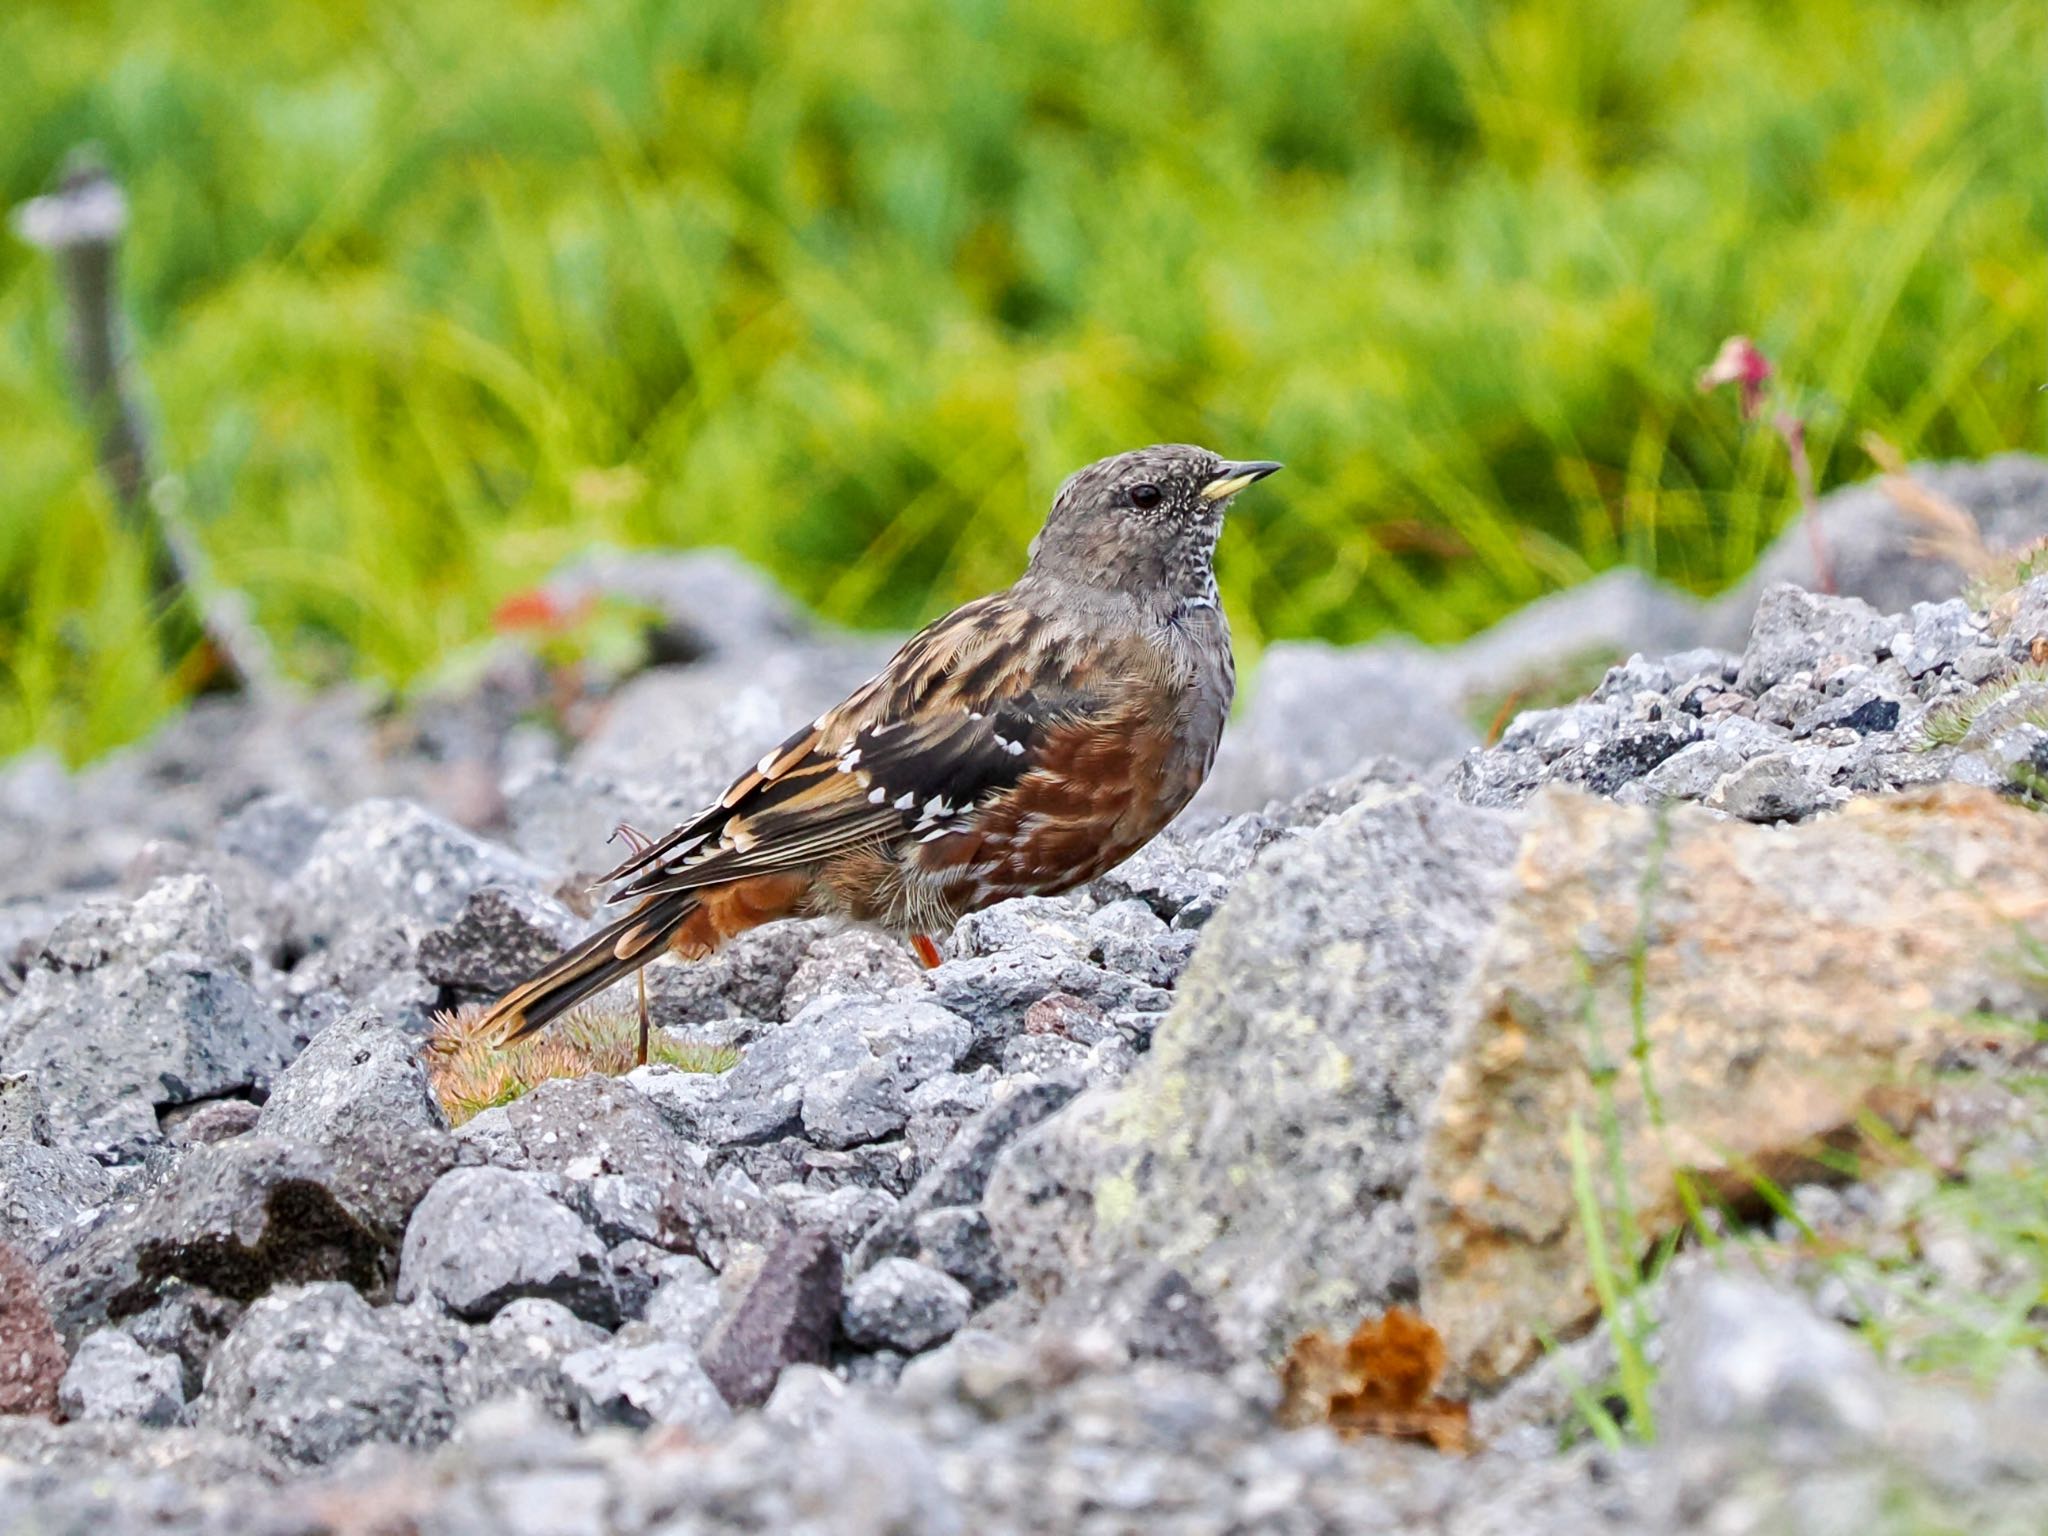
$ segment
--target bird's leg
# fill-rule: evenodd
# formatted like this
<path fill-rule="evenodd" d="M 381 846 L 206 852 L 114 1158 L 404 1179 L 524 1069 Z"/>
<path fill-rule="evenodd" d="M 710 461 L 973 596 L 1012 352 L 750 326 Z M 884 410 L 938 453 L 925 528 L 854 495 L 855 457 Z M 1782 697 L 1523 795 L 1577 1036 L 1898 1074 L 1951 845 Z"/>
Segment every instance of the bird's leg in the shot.
<path fill-rule="evenodd" d="M 644 967 L 635 973 L 638 998 L 638 1065 L 644 1067 L 648 1064 L 651 1029 L 651 1021 Z"/>
<path fill-rule="evenodd" d="M 634 854 L 642 853 L 655 841 L 627 823 L 621 822 L 616 827 L 606 843 L 623 840 Z"/>
<path fill-rule="evenodd" d="M 941 954 L 935 942 L 926 934 L 918 933 L 910 936 L 911 947 L 925 969 L 936 969 L 942 962 Z"/>

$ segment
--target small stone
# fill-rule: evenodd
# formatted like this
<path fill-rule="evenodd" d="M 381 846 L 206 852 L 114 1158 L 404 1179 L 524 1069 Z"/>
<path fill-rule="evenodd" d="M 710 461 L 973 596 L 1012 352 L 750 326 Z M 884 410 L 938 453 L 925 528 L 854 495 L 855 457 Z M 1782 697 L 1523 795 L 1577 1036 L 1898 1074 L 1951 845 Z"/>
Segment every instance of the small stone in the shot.
<path fill-rule="evenodd" d="M 173 1422 L 184 1404 L 181 1369 L 176 1357 L 148 1352 L 129 1335 L 114 1329 L 102 1329 L 82 1339 L 60 1384 L 58 1398 L 62 1413 L 68 1420 L 133 1421 L 158 1427 Z"/>
<path fill-rule="evenodd" d="M 31 1071 L 0 1073 L 0 1142 L 15 1140 L 31 1142 L 46 1146 L 50 1144 L 51 1134 L 47 1105 L 36 1076 Z"/>
<path fill-rule="evenodd" d="M 1705 805 L 1743 820 L 1762 823 L 1804 820 L 1827 803 L 1825 795 L 1790 754 L 1772 753 L 1756 758 L 1720 779 L 1705 798 Z"/>
<path fill-rule="evenodd" d="M 571 1354 L 561 1362 L 561 1371 L 571 1388 L 577 1423 L 587 1431 L 607 1424 L 637 1429 L 657 1425 L 685 1428 L 702 1437 L 730 1422 L 732 1412 L 688 1346 L 666 1341 L 637 1344 L 610 1342 Z"/>
<path fill-rule="evenodd" d="M 35 1253 L 78 1216 L 105 1203 L 113 1195 L 114 1179 L 105 1167 L 90 1156 L 21 1140 L 0 1141 L 0 1245 L 14 1245 L 24 1252 Z"/>
<path fill-rule="evenodd" d="M 964 1325 L 974 1306 L 970 1291 L 955 1278 L 907 1258 L 886 1258 L 875 1264 L 848 1287 L 842 1312 L 842 1327 L 853 1342 L 870 1347 L 896 1349 L 912 1355 L 943 1341 Z"/>
<path fill-rule="evenodd" d="M 984 1305 L 1012 1288 L 992 1231 L 983 1212 L 976 1206 L 950 1206 L 932 1209 L 917 1218 L 914 1224 L 918 1260 L 961 1281 L 977 1305 Z"/>
<path fill-rule="evenodd" d="M 39 1294 L 35 1273 L 13 1249 L 0 1242 L 0 1415 L 48 1416 L 57 1408 L 59 1384 L 67 1368 L 67 1356 Z"/>
<path fill-rule="evenodd" d="M 471 893 L 453 922 L 429 932 L 418 943 L 417 962 L 420 973 L 433 984 L 475 993 L 501 993 L 538 969 L 573 942 L 581 925 L 563 904 L 525 886 L 487 885 Z"/>
<path fill-rule="evenodd" d="M 821 1231 L 801 1231 L 787 1235 L 770 1246 L 753 1281 L 704 1342 L 702 1365 L 733 1407 L 756 1406 L 766 1401 L 784 1367 L 796 1363 L 823 1363 L 827 1358 L 841 1306 L 842 1261 L 837 1246 Z"/>
<path fill-rule="evenodd" d="M 551 1198 L 527 1176 L 495 1168 L 456 1168 L 437 1182 L 415 1210 L 406 1231 L 396 1287 L 400 1301 L 429 1296 L 454 1316 L 481 1322 L 518 1296 L 538 1296 L 560 1301 L 578 1315 L 603 1325 L 617 1322 L 618 1301 L 601 1242 L 574 1214 Z"/>
<path fill-rule="evenodd" d="M 718 1320 L 723 1304 L 718 1278 L 703 1262 L 678 1255 L 643 1309 L 641 1322 L 662 1338 L 699 1349 Z"/>
<path fill-rule="evenodd" d="M 177 1146 L 212 1145 L 247 1134 L 257 1129 L 262 1115 L 261 1107 L 248 1100 L 230 1098 L 211 1101 L 164 1113 L 160 1118 L 169 1140 Z"/>

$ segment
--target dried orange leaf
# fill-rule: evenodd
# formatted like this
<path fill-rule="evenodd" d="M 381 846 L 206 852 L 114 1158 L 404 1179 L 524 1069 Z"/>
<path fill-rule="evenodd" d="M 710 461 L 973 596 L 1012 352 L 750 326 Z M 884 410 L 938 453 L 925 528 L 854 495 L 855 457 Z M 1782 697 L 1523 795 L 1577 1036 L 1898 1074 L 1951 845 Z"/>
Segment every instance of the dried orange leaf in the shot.
<path fill-rule="evenodd" d="M 1367 1435 L 1422 1441 L 1442 1450 L 1463 1451 L 1469 1447 L 1468 1406 L 1431 1395 L 1445 1365 L 1445 1349 L 1434 1328 L 1414 1313 L 1396 1307 L 1377 1320 L 1361 1323 L 1347 1343 L 1340 1345 L 1321 1332 L 1306 1334 L 1293 1345 L 1280 1369 L 1283 1393 L 1278 1417 L 1292 1428 L 1324 1423 L 1346 1436 Z"/>

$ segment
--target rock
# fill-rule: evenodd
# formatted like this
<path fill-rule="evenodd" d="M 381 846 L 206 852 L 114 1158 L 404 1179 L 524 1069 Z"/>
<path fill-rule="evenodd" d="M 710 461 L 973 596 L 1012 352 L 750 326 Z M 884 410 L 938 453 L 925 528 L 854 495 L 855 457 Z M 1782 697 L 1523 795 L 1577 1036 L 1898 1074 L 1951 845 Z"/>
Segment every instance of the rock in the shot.
<path fill-rule="evenodd" d="M 410 1207 L 449 1164 L 448 1138 L 422 1146 L 402 1140 L 382 1147 L 376 1164 L 338 1162 L 316 1149 L 247 1135 L 219 1145 L 191 1148 L 162 1180 L 139 1197 L 110 1208 L 96 1224 L 68 1234 L 42 1264 L 40 1278 L 59 1328 L 74 1339 L 102 1325 L 144 1312 L 184 1282 L 237 1302 L 251 1300 L 278 1286 L 300 1281 L 336 1279 L 376 1292 L 388 1281 Z"/>
<path fill-rule="evenodd" d="M 160 1116 L 160 1123 L 168 1141 L 175 1146 L 212 1145 L 247 1134 L 257 1129 L 262 1113 L 260 1106 L 246 1099 L 232 1098 L 214 1100 L 163 1112 Z"/>
<path fill-rule="evenodd" d="M 1735 1431 L 1769 1441 L 1775 1457 L 1822 1464 L 1846 1448 L 1871 1447 L 1883 1434 L 1885 1385 L 1869 1348 L 1845 1329 L 1818 1316 L 1804 1299 L 1757 1281 L 1711 1274 L 1701 1277 L 1680 1300 L 1671 1325 L 1674 1341 L 1658 1383 L 1658 1423 L 1679 1438 Z"/>
<path fill-rule="evenodd" d="M 563 904 L 524 886 L 487 885 L 471 893 L 453 922 L 428 932 L 419 942 L 416 961 L 421 975 L 436 985 L 479 994 L 496 995 L 527 978 L 575 941 L 582 926 Z"/>
<path fill-rule="evenodd" d="M 2048 997 L 2040 981 L 2005 963 L 2017 922 L 2042 929 L 2032 896 L 2048 863 L 2048 824 L 1982 791 L 1948 788 L 1852 802 L 1840 815 L 1788 829 L 1752 828 L 1679 808 L 1661 822 L 1646 812 L 1558 794 L 1536 801 L 1506 905 L 1470 986 L 1465 1028 L 1430 1119 L 1417 1204 L 1423 1237 L 1422 1311 L 1445 1336 L 1453 1363 L 1478 1383 L 1498 1382 L 1533 1357 L 1539 1332 L 1568 1337 L 1594 1307 L 1566 1134 L 1575 1120 L 1596 1148 L 1617 1135 L 1629 1181 L 1624 1194 L 1647 1241 L 1685 1220 L 1673 1162 L 1705 1185 L 1740 1191 L 1753 1171 L 1785 1182 L 1822 1139 L 1853 1125 L 1866 1109 L 1910 1114 L 1916 1078 L 1980 1009 L 2029 1017 Z M 1773 965 L 1729 964 L 1726 956 L 1775 956 Z"/>
<path fill-rule="evenodd" d="M 1790 753 L 1770 753 L 1754 758 L 1720 778 L 1704 798 L 1705 805 L 1743 820 L 1762 823 L 1804 820 L 1835 797 Z"/>
<path fill-rule="evenodd" d="M 172 1356 L 180 1363 L 183 1395 L 188 1401 L 202 1390 L 206 1365 L 218 1343 L 232 1331 L 245 1310 L 240 1303 L 189 1283 L 174 1281 L 159 1288 L 146 1308 L 122 1318 L 117 1326 L 151 1354 Z"/>
<path fill-rule="evenodd" d="M 830 1371 L 819 1366 L 795 1365 L 784 1370 L 761 1413 L 766 1420 L 800 1434 L 813 1435 L 831 1423 L 846 1403 L 850 1394 L 846 1383 Z"/>
<path fill-rule="evenodd" d="M 0 1140 L 0 1244 L 30 1254 L 38 1253 L 54 1235 L 80 1215 L 105 1203 L 112 1195 L 115 1182 L 105 1167 L 87 1155 L 17 1140 Z"/>
<path fill-rule="evenodd" d="M 1139 1257 L 1181 1270 L 1195 1294 L 1216 1307 L 1218 1332 L 1234 1357 L 1271 1356 L 1302 1331 L 1378 1310 L 1413 1284 L 1413 1245 L 1399 1201 L 1414 1169 L 1422 1119 L 1450 1046 L 1453 1006 L 1498 906 L 1517 840 L 1510 821 L 1414 789 L 1386 790 L 1264 855 L 1213 918 L 1155 1045 L 1119 1088 L 1091 1091 L 1000 1156 L 984 1205 L 1008 1271 L 1031 1296 L 1045 1301 L 1081 1275 Z"/>
<path fill-rule="evenodd" d="M 368 1440 L 425 1446 L 446 1437 L 454 1414 L 439 1368 L 407 1349 L 400 1318 L 373 1311 L 352 1287 L 337 1282 L 283 1288 L 257 1301 L 213 1356 L 198 1407 L 201 1423 L 250 1437 L 283 1458 L 302 1464 L 324 1464 Z"/>
<path fill-rule="evenodd" d="M 135 1147 L 158 1140 L 158 1109 L 264 1087 L 296 1046 L 292 1032 L 252 991 L 228 938 L 226 913 L 217 890 L 200 876 L 163 880 L 133 904 L 98 899 L 85 904 L 59 924 L 19 995 L 0 1012 L 0 1069 L 34 1072 L 46 1096 L 53 1139 L 82 1151 Z"/>
<path fill-rule="evenodd" d="M 909 1259 L 894 1257 L 880 1260 L 848 1285 L 840 1319 L 847 1336 L 857 1344 L 916 1353 L 945 1340 L 965 1324 L 974 1304 L 967 1288 L 949 1275 Z"/>
<path fill-rule="evenodd" d="M 805 1137 L 815 1145 L 844 1149 L 879 1140 L 901 1130 L 910 1117 L 909 1094 L 919 1085 L 959 1064 L 973 1043 L 973 1032 L 964 1019 L 928 1003 L 868 1004 L 836 1000 L 815 1004 L 812 1013 L 829 1012 L 852 1021 L 872 1054 L 853 1066 L 823 1072 L 802 1086 L 800 1114 Z"/>
<path fill-rule="evenodd" d="M 786 1016 L 785 992 L 816 932 L 816 924 L 779 921 L 737 936 L 705 960 L 684 962 L 664 958 L 647 969 L 651 1013 L 657 1024 L 695 1036 L 707 1021 L 734 1019 L 774 1019 Z"/>
<path fill-rule="evenodd" d="M 701 1260 L 676 1255 L 673 1268 L 666 1273 L 643 1310 L 642 1321 L 656 1336 L 700 1350 L 720 1315 L 723 1303 L 718 1278 Z M 720 1385 L 729 1402 L 740 1402 L 745 1395 L 735 1381 Z M 706 1367 L 716 1380 L 727 1373 L 723 1364 L 716 1368 Z M 836 1321 L 836 1279 L 832 1314 Z"/>
<path fill-rule="evenodd" d="M 577 1422 L 586 1430 L 609 1424 L 637 1428 L 657 1425 L 681 1427 L 705 1436 L 730 1421 L 731 1411 L 688 1347 L 667 1341 L 633 1345 L 610 1342 L 571 1354 L 562 1363 L 562 1370 L 573 1391 Z"/>
<path fill-rule="evenodd" d="M 173 1422 L 185 1403 L 180 1362 L 173 1356 L 150 1353 L 124 1332 L 105 1328 L 82 1339 L 58 1388 L 60 1411 L 70 1420 L 129 1420 L 159 1426 Z"/>
<path fill-rule="evenodd" d="M 736 1408 L 753 1407 L 767 1401 L 785 1367 L 795 1364 L 822 1364 L 827 1360 L 840 1313 L 842 1263 L 839 1250 L 826 1234 L 815 1230 L 793 1232 L 776 1240 L 765 1253 L 758 1274 L 704 1342 L 701 1365 L 727 1402 Z"/>
<path fill-rule="evenodd" d="M 779 1018 L 791 1019 L 817 1000 L 832 996 L 871 997 L 906 988 L 922 987 L 924 971 L 907 947 L 895 938 L 868 928 L 849 926 L 813 934 L 782 991 Z"/>
<path fill-rule="evenodd" d="M 1106 1014 L 1128 1010 L 1159 1012 L 1167 1007 L 1171 995 L 1157 985 L 1098 966 L 1086 958 L 1086 938 L 1076 934 L 1071 945 L 1064 939 L 1039 939 L 983 955 L 951 960 L 927 974 L 935 1002 L 966 1019 L 973 1028 L 973 1053 L 978 1060 L 997 1057 L 1007 1041 L 1023 1030 L 1031 1008 L 1057 994 Z"/>
<path fill-rule="evenodd" d="M 302 865 L 331 819 L 328 812 L 293 793 L 274 793 L 260 796 L 244 805 L 220 825 L 214 840 L 216 849 L 249 863 L 274 880 L 287 879 Z"/>
<path fill-rule="evenodd" d="M 1787 584 L 1765 588 L 1758 604 L 1735 685 L 1753 696 L 1827 665 L 1886 653 L 1896 629 L 1879 611 L 1852 597 L 1830 597 Z"/>
<path fill-rule="evenodd" d="M 277 1080 L 257 1125 L 262 1134 L 322 1147 L 375 1144 L 402 1133 L 430 1134 L 447 1130 L 446 1118 L 429 1084 L 415 1039 L 387 1026 L 371 1010 L 359 1010 L 321 1030 Z"/>
<path fill-rule="evenodd" d="M 471 1339 L 474 1346 L 455 1359 L 454 1370 L 446 1375 L 448 1390 L 458 1408 L 521 1395 L 539 1404 L 560 1421 L 573 1421 L 575 1414 L 575 1393 L 562 1371 L 562 1364 L 573 1354 L 607 1343 L 605 1330 L 581 1319 L 557 1302 L 526 1296 L 504 1305 Z"/>
<path fill-rule="evenodd" d="M 1254 810 L 1341 775 L 1368 756 L 1389 755 L 1424 765 L 1448 762 L 1478 743 L 1477 734 L 1458 712 L 1454 682 L 1436 663 L 1435 655 L 1412 641 L 1396 640 L 1342 650 L 1320 642 L 1277 642 L 1267 647 L 1248 689 L 1249 699 L 1225 734 L 1215 767 L 1196 804 L 1200 811 Z"/>
<path fill-rule="evenodd" d="M 38 1291 L 35 1273 L 12 1248 L 0 1242 L 0 1415 L 49 1415 L 57 1409 L 59 1385 L 67 1367 L 67 1356 Z"/>
<path fill-rule="evenodd" d="M 877 1003 L 830 996 L 813 1003 L 793 1020 L 753 1041 L 737 1066 L 695 1088 L 690 1098 L 667 1096 L 662 1101 L 688 1137 L 718 1146 L 758 1145 L 797 1131 L 814 1090 L 819 1135 L 834 1138 L 827 1145 L 854 1145 L 900 1127 L 909 1113 L 899 1100 L 907 1089 L 949 1068 L 964 1056 L 973 1037 L 966 1022 L 922 1000 Z"/>
<path fill-rule="evenodd" d="M 740 1167 L 725 1167 L 708 1179 L 684 1177 L 673 1180 L 664 1192 L 661 1220 L 664 1246 L 699 1257 L 716 1270 L 723 1270 L 736 1249 L 759 1247 L 780 1237 L 790 1227 L 786 1210 L 763 1193 L 758 1184 Z"/>
<path fill-rule="evenodd" d="M 1002 1149 L 1074 1097 L 1077 1084 L 1058 1080 L 1038 1080 L 1004 1085 L 1007 1090 L 957 1130 L 938 1157 L 899 1204 L 871 1228 L 851 1259 L 848 1270 L 857 1274 L 887 1256 L 910 1256 L 917 1248 L 916 1222 L 927 1211 L 949 1206 L 979 1205 Z"/>
<path fill-rule="evenodd" d="M 1823 498 L 1817 512 L 1835 590 L 1885 613 L 1900 613 L 1921 602 L 1938 603 L 1958 596 L 1970 578 L 1958 565 L 1925 550 L 1926 524 L 1900 510 L 1879 479 L 1843 487 Z M 1921 485 L 1959 506 L 1977 522 L 1991 548 L 2012 551 L 2048 535 L 2048 461 L 2015 452 L 1976 463 L 1920 463 L 1909 470 Z M 1736 644 L 1748 629 L 1762 593 L 1781 583 L 1818 588 L 1811 541 L 1802 516 L 1780 534 L 1747 580 L 1712 606 L 1709 630 L 1716 643 Z"/>
<path fill-rule="evenodd" d="M 359 802 L 336 817 L 322 833 L 283 890 L 286 927 L 293 941 L 303 947 L 331 947 L 370 918 L 383 923 L 397 917 L 433 927 L 455 923 L 470 897 L 485 886 L 545 887 L 546 873 L 505 848 L 483 841 L 408 801 L 376 799 Z"/>
<path fill-rule="evenodd" d="M 400 1301 L 429 1296 L 454 1317 L 484 1321 L 513 1299 L 530 1296 L 558 1301 L 580 1316 L 606 1326 L 618 1321 L 619 1303 L 603 1244 L 575 1215 L 544 1192 L 531 1177 L 497 1168 L 457 1168 L 442 1177 L 419 1204 L 405 1233 L 396 1293 Z"/>
<path fill-rule="evenodd" d="M 480 1113 L 459 1128 L 457 1139 L 494 1167 L 554 1172 L 584 1180 L 612 1173 L 664 1188 L 679 1171 L 701 1166 L 701 1153 L 675 1131 L 656 1103 L 631 1082 L 594 1076 L 546 1081 L 512 1103 Z M 702 1074 L 670 1073 L 671 1077 L 696 1081 Z"/>
<path fill-rule="evenodd" d="M 0 1142 L 24 1141 L 46 1146 L 50 1144 L 52 1133 L 48 1115 L 47 1101 L 34 1074 L 27 1071 L 0 1073 Z"/>
<path fill-rule="evenodd" d="M 918 1261 L 953 1277 L 966 1287 L 976 1305 L 986 1304 L 1012 1288 L 989 1222 L 978 1206 L 945 1206 L 929 1210 L 913 1222 Z"/>

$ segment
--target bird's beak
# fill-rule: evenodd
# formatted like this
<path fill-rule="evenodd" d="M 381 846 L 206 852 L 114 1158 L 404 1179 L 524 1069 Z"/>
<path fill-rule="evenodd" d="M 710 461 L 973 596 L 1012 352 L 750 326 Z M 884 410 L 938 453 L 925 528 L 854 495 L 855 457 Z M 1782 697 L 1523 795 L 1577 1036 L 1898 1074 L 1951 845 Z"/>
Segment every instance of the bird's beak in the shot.
<path fill-rule="evenodd" d="M 1204 500 L 1212 503 L 1229 498 L 1254 483 L 1278 471 L 1283 467 L 1280 463 L 1271 461 L 1245 461 L 1236 463 L 1224 463 L 1218 475 L 1199 490 L 1198 495 Z"/>

